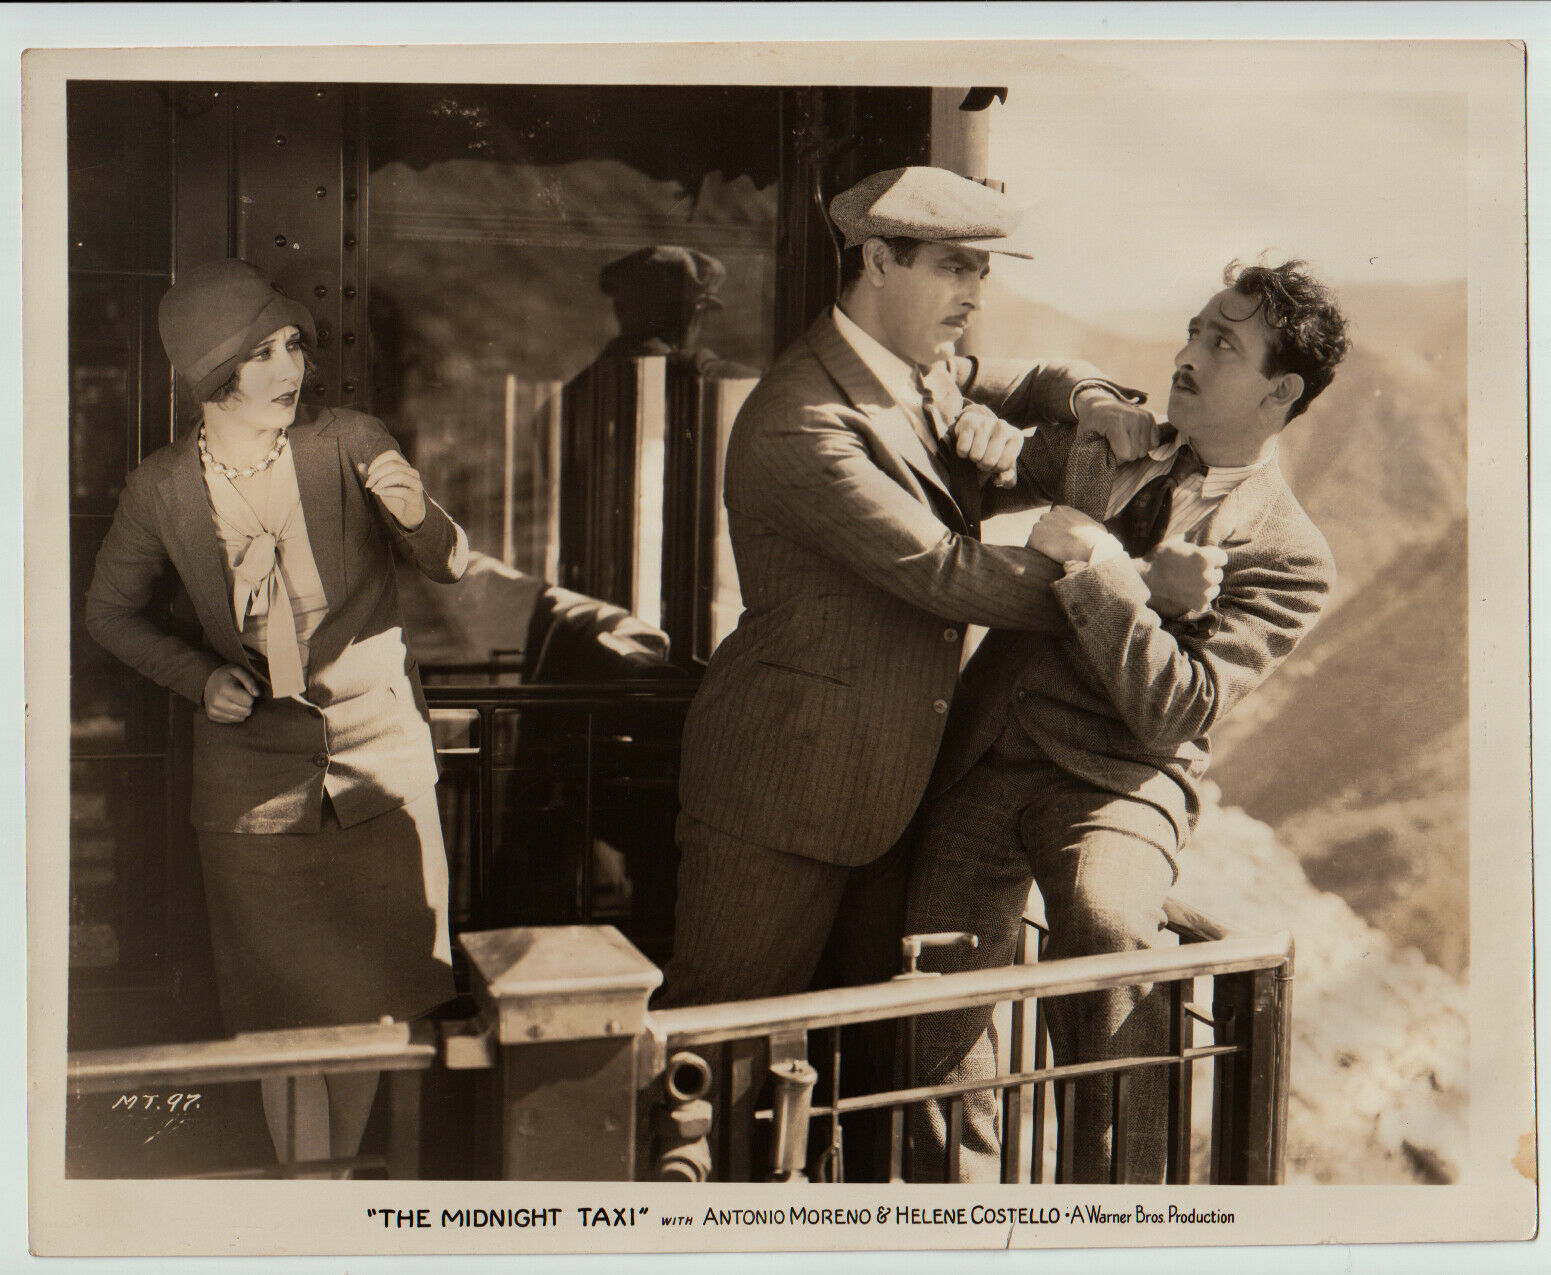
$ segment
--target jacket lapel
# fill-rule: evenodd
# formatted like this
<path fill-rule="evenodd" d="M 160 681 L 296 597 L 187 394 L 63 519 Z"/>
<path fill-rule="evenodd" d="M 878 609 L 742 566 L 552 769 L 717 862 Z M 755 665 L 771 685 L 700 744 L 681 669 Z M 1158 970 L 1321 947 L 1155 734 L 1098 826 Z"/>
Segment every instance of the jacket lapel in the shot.
<path fill-rule="evenodd" d="M 1219 545 L 1231 539 L 1242 539 L 1258 520 L 1260 513 L 1279 488 L 1284 490 L 1286 486 L 1277 461 L 1274 457 L 1230 492 L 1207 518 L 1188 538 L 1193 543 L 1205 545 Z"/>
<path fill-rule="evenodd" d="M 291 428 L 290 442 L 309 543 L 331 613 L 342 605 L 347 593 L 344 558 L 344 534 L 339 441 L 334 429 L 336 419 L 333 412 L 327 410 L 314 420 L 299 422 Z"/>
<path fill-rule="evenodd" d="M 922 483 L 932 486 L 957 509 L 947 481 L 946 472 L 928 451 L 904 412 L 837 328 L 830 313 L 826 312 L 807 332 L 806 340 L 828 373 L 837 383 L 855 408 L 867 416 L 877 438 L 904 463 L 918 480 L 916 493 L 924 502 L 927 498 Z"/>
<path fill-rule="evenodd" d="M 221 655 L 246 667 L 251 667 L 236 628 L 231 597 L 228 593 L 224 551 L 218 538 L 198 452 L 196 430 L 172 445 L 178 449 L 167 491 L 176 521 L 178 539 L 185 545 L 187 571 L 179 571 L 202 625 Z"/>

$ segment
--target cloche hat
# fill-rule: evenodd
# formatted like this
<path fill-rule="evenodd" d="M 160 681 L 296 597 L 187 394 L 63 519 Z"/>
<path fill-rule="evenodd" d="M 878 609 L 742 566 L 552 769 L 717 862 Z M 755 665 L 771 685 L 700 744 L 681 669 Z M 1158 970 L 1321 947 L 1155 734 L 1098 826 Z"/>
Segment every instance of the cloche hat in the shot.
<path fill-rule="evenodd" d="M 265 337 L 289 325 L 297 326 L 309 343 L 316 343 L 315 319 L 304 305 L 286 296 L 275 282 L 255 267 L 237 258 L 206 262 L 182 273 L 160 302 L 157 321 L 164 348 L 175 371 L 187 382 L 196 401 L 206 402 Z"/>

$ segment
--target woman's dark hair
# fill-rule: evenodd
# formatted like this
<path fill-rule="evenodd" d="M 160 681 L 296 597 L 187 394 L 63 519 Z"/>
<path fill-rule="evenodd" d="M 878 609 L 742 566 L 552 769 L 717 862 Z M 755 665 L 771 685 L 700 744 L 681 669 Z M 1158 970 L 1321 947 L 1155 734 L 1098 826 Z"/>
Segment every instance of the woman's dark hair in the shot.
<path fill-rule="evenodd" d="M 857 245 L 842 251 L 839 289 L 842 295 L 864 272 L 863 245 Z M 889 248 L 893 259 L 905 266 L 910 266 L 924 241 L 904 236 L 883 237 L 883 241 Z"/>
<path fill-rule="evenodd" d="M 202 403 L 194 399 L 184 378 L 180 375 L 176 379 L 176 419 L 179 432 L 197 425 L 202 417 Z M 310 345 L 303 333 L 301 347 L 304 366 L 304 371 L 301 389 L 304 394 L 309 385 L 315 381 L 320 369 Z M 243 363 L 239 363 L 233 370 L 230 376 L 212 391 L 207 401 L 223 402 L 230 398 L 236 390 L 238 377 Z M 299 393 L 298 404 L 303 400 Z"/>
<path fill-rule="evenodd" d="M 1256 304 L 1244 315 L 1229 316 L 1241 320 L 1259 311 L 1272 334 L 1263 371 L 1268 377 L 1293 372 L 1303 379 L 1303 392 L 1288 412 L 1289 421 L 1305 411 L 1309 403 L 1331 383 L 1337 367 L 1349 350 L 1347 323 L 1331 291 L 1307 272 L 1304 261 L 1292 260 L 1277 266 L 1243 266 L 1235 260 L 1224 271 L 1224 283 Z"/>
<path fill-rule="evenodd" d="M 207 401 L 216 402 L 225 402 L 236 392 L 238 379 L 242 366 L 247 360 L 245 359 L 234 368 L 230 376 L 211 392 Z M 300 334 L 300 345 L 304 366 L 302 388 L 305 389 L 307 383 L 315 378 L 319 369 L 312 350 L 306 339 L 305 334 Z"/>

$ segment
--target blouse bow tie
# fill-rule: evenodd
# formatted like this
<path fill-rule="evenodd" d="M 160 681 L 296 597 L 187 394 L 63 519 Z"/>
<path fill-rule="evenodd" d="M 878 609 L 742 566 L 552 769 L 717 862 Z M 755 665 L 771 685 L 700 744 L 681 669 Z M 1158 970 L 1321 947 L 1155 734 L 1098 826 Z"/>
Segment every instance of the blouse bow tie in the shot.
<path fill-rule="evenodd" d="M 233 605 L 238 630 L 243 632 L 250 617 L 268 616 L 267 653 L 273 693 L 278 698 L 299 694 L 305 687 L 293 607 L 277 555 L 279 542 L 275 533 L 265 530 L 251 537 L 233 569 L 234 586 Z"/>

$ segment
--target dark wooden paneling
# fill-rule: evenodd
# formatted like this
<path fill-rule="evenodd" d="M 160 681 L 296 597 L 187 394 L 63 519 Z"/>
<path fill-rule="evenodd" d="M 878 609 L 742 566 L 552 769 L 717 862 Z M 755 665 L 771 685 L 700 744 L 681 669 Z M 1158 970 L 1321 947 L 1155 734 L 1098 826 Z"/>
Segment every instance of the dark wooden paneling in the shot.
<path fill-rule="evenodd" d="M 69 267 L 72 271 L 105 270 L 166 275 L 171 265 L 171 202 L 165 198 L 170 157 L 167 138 L 172 102 L 166 89 L 147 83 L 72 81 L 67 90 L 68 211 L 70 231 Z"/>

